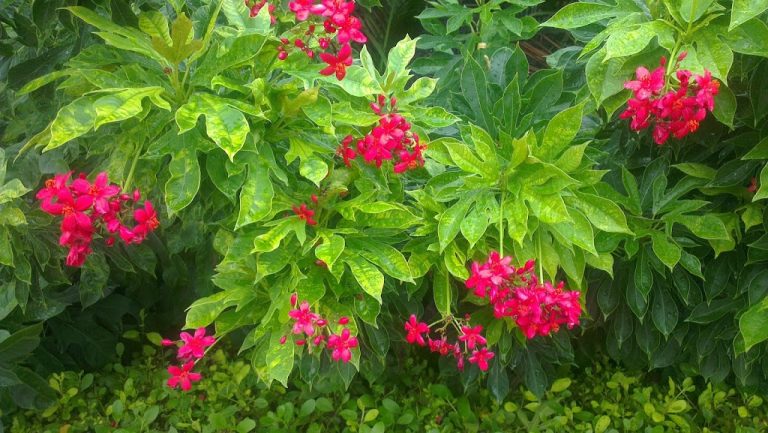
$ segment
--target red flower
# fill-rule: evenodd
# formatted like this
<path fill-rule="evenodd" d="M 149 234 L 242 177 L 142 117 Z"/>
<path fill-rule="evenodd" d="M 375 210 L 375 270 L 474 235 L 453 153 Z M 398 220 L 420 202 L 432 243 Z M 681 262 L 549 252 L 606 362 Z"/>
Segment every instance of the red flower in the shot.
<path fill-rule="evenodd" d="M 201 358 L 204 356 L 206 348 L 214 344 L 216 340 L 213 336 L 206 336 L 206 329 L 201 327 L 196 330 L 193 335 L 185 332 L 180 333 L 180 337 L 184 344 L 178 349 L 178 358 Z"/>
<path fill-rule="evenodd" d="M 429 332 L 429 327 L 426 323 L 418 321 L 415 315 L 412 314 L 409 319 L 409 321 L 405 323 L 404 327 L 407 332 L 406 341 L 410 344 L 416 343 L 422 346 L 426 345 L 422 334 Z"/>
<path fill-rule="evenodd" d="M 315 211 L 308 208 L 306 204 L 302 203 L 300 207 L 294 206 L 292 208 L 293 212 L 302 220 L 306 221 L 307 225 L 316 225 L 317 223 L 313 218 Z"/>
<path fill-rule="evenodd" d="M 462 332 L 458 339 L 466 343 L 467 349 L 472 350 L 474 349 L 476 345 L 481 346 L 486 344 L 486 339 L 481 335 L 482 329 L 483 329 L 481 325 L 478 325 L 474 327 L 466 326 L 462 326 L 461 330 Z"/>
<path fill-rule="evenodd" d="M 191 388 L 191 383 L 199 381 L 201 378 L 201 374 L 195 373 L 191 371 L 195 364 L 193 361 L 189 361 L 181 366 L 181 368 L 176 366 L 169 366 L 168 371 L 172 377 L 168 379 L 167 384 L 170 388 L 174 388 L 178 386 L 184 391 L 189 391 Z"/>
<path fill-rule="evenodd" d="M 351 148 L 350 145 L 354 139 L 350 134 L 344 138 L 336 153 L 343 158 L 344 164 L 348 167 L 351 165 L 350 161 L 354 159 L 357 155 L 354 149 Z"/>
<path fill-rule="evenodd" d="M 120 193 L 120 187 L 109 183 L 108 177 L 106 172 L 100 172 L 92 184 L 85 179 L 79 178 L 72 182 L 72 189 L 83 197 L 91 199 L 94 209 L 97 213 L 102 215 L 110 212 L 110 199 Z"/>
<path fill-rule="evenodd" d="M 625 83 L 624 87 L 633 91 L 636 98 L 642 100 L 650 98 L 653 94 L 657 94 L 664 86 L 665 69 L 661 66 L 657 68 L 652 72 L 650 72 L 643 66 L 637 68 L 636 73 L 637 80 L 629 81 Z"/>
<path fill-rule="evenodd" d="M 696 95 L 696 101 L 702 106 L 711 112 L 714 108 L 714 96 L 718 94 L 720 82 L 712 79 L 711 71 L 705 70 L 704 76 L 696 76 L 696 81 L 699 89 Z"/>
<path fill-rule="evenodd" d="M 351 360 L 352 354 L 350 349 L 358 346 L 358 341 L 356 337 L 350 335 L 349 329 L 344 328 L 339 336 L 334 334 L 329 336 L 327 344 L 328 348 L 333 350 L 332 354 L 332 358 L 335 362 L 340 360 L 346 363 Z"/>
<path fill-rule="evenodd" d="M 309 336 L 313 335 L 315 331 L 313 326 L 319 317 L 318 315 L 311 312 L 309 303 L 307 301 L 303 301 L 299 307 L 299 308 L 289 311 L 288 316 L 295 321 L 293 327 L 293 334 L 299 334 L 304 333 Z"/>
<path fill-rule="evenodd" d="M 474 351 L 469 358 L 469 362 L 475 364 L 479 367 L 481 371 L 487 371 L 489 366 L 488 365 L 488 361 L 495 357 L 494 353 L 489 351 L 484 347 Z"/>
<path fill-rule="evenodd" d="M 352 65 L 353 60 L 351 56 L 351 46 L 348 44 L 343 44 L 341 48 L 336 56 L 329 53 L 320 53 L 320 57 L 322 61 L 328 64 L 328 66 L 321 70 L 320 74 L 327 76 L 335 74 L 338 80 L 343 80 L 346 75 L 346 67 Z"/>
<path fill-rule="evenodd" d="M 53 179 L 49 179 L 45 181 L 45 187 L 40 190 L 36 195 L 36 198 L 43 201 L 50 200 L 57 197 L 60 191 L 67 189 L 67 183 L 72 175 L 72 171 L 69 172 L 55 175 Z"/>
<path fill-rule="evenodd" d="M 131 230 L 126 227 L 120 227 L 120 236 L 127 244 L 140 243 L 145 239 L 147 235 L 155 230 L 159 225 L 157 214 L 151 202 L 145 200 L 144 208 L 139 208 L 134 211 L 134 219 L 138 224 Z"/>

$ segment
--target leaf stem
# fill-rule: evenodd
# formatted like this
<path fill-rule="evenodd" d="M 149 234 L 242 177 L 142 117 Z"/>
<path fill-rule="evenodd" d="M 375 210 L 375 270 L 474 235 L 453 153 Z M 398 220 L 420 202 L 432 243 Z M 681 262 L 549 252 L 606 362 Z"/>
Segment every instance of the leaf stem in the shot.
<path fill-rule="evenodd" d="M 503 218 L 503 214 L 505 195 L 504 191 L 502 190 L 500 201 L 499 212 L 499 254 L 502 258 L 504 255 L 503 250 L 504 252 L 504 235 Z"/>
<path fill-rule="evenodd" d="M 137 148 L 129 170 L 129 172 L 122 187 L 122 191 L 126 191 L 130 188 L 136 167 L 140 156 L 141 156 L 142 146 L 139 144 L 137 144 Z"/>
<path fill-rule="evenodd" d="M 543 269 L 543 265 L 541 241 L 541 232 L 537 233 L 537 247 L 538 251 L 539 267 L 539 283 L 542 284 L 544 280 L 543 275 L 544 271 Z"/>

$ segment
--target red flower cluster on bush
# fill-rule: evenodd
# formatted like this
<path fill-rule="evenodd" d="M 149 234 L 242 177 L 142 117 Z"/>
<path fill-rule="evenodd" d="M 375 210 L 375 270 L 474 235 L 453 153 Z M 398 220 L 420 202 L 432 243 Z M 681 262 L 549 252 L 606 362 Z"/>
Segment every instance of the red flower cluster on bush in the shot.
<path fill-rule="evenodd" d="M 662 57 L 659 67 L 652 72 L 644 67 L 637 68 L 636 79 L 626 82 L 624 87 L 633 91 L 633 96 L 628 102 L 627 109 L 619 115 L 621 119 L 631 119 L 630 126 L 633 130 L 638 131 L 653 126 L 653 139 L 659 145 L 664 144 L 671 135 L 678 139 L 696 131 L 708 112 L 714 110 L 714 96 L 718 94 L 720 82 L 712 79 L 711 71 L 705 70 L 704 75 L 695 75 L 691 82 L 692 73 L 687 70 L 678 69 L 676 73 L 677 87 L 667 83 L 667 76 L 665 71 L 666 59 Z M 686 56 L 683 52 L 678 58 L 676 65 Z"/>
<path fill-rule="evenodd" d="M 304 221 L 309 225 L 316 225 L 318 221 L 314 220 L 315 211 L 309 208 L 306 204 L 303 203 L 299 206 L 292 206 L 293 211 L 299 218 Z M 317 202 L 312 201 L 316 204 Z"/>
<path fill-rule="evenodd" d="M 168 372 L 171 376 L 167 381 L 167 385 L 171 388 L 179 387 L 184 391 L 190 391 L 192 382 L 196 382 L 203 378 L 201 374 L 192 371 L 197 362 L 205 356 L 206 349 L 216 343 L 215 337 L 206 335 L 206 328 L 199 328 L 192 334 L 185 332 L 180 333 L 180 341 L 174 341 L 166 339 L 162 340 L 162 346 L 178 346 L 177 357 L 182 363 L 179 367 L 174 365 L 168 367 Z"/>
<path fill-rule="evenodd" d="M 444 326 L 435 330 L 441 337 L 433 340 L 430 336 L 430 326 L 423 322 L 419 322 L 415 315 L 411 315 L 409 319 L 404 325 L 406 333 L 406 341 L 410 344 L 416 344 L 422 346 L 428 346 L 431 352 L 435 352 L 442 356 L 453 356 L 456 360 L 458 369 L 463 370 L 466 356 L 469 362 L 478 366 L 482 372 L 489 368 L 488 362 L 496 355 L 485 347 L 487 341 L 481 334 L 483 329 L 481 325 L 473 326 L 469 324 L 469 315 L 463 322 L 454 318 L 449 318 Z M 448 339 L 446 330 L 450 324 L 454 325 L 459 332 L 456 340 L 452 341 Z"/>
<path fill-rule="evenodd" d="M 71 180 L 72 172 L 59 174 L 45 182 L 45 186 L 37 192 L 37 198 L 43 211 L 49 214 L 63 217 L 60 225 L 61 233 L 59 240 L 60 245 L 70 248 L 65 264 L 74 267 L 82 266 L 87 258 L 92 252 L 91 243 L 99 225 L 107 230 L 107 246 L 113 245 L 117 234 L 127 244 L 139 244 L 159 226 L 159 220 L 151 202 L 145 201 L 142 207 L 137 208 L 132 212 L 135 225 L 131 228 L 123 224 L 127 210 L 123 207 L 129 202 L 138 203 L 140 196 L 138 189 L 131 194 L 122 194 L 119 186 L 110 184 L 106 172 L 99 173 L 93 183 L 88 181 L 85 174 L 80 174 L 76 179 Z"/>
<path fill-rule="evenodd" d="M 534 272 L 535 263 L 532 259 L 519 269 L 511 265 L 511 257 L 502 257 L 495 251 L 490 253 L 488 260 L 482 264 L 474 262 L 471 267 L 471 276 L 466 282 L 466 286 L 473 290 L 474 295 L 487 299 L 492 306 L 496 318 L 512 317 L 528 339 L 538 336 L 547 336 L 559 330 L 562 325 L 566 325 L 570 329 L 578 323 L 582 311 L 578 291 L 563 291 L 563 281 L 554 286 L 549 282 L 540 283 Z"/>
<path fill-rule="evenodd" d="M 346 68 L 352 64 L 352 51 L 350 43 L 355 42 L 362 44 L 366 43 L 367 38 L 363 32 L 361 21 L 353 15 L 356 5 L 355 1 L 335 0 L 292 0 L 288 5 L 298 21 L 308 21 L 310 24 L 302 36 L 291 41 L 287 38 L 281 38 L 281 44 L 278 48 L 278 59 L 283 60 L 287 59 L 289 49 L 295 48 L 301 50 L 310 58 L 314 58 L 318 49 L 320 59 L 328 65 L 319 72 L 325 76 L 335 75 L 338 80 L 343 80 L 346 75 Z M 316 30 L 320 25 L 325 33 L 321 36 L 316 36 Z"/>
<path fill-rule="evenodd" d="M 289 311 L 289 318 L 293 320 L 292 333 L 301 337 L 293 342 L 299 346 L 307 346 L 311 352 L 313 347 L 325 347 L 331 351 L 331 358 L 335 361 L 349 362 L 352 357 L 351 349 L 358 347 L 357 337 L 351 335 L 350 329 L 346 326 L 349 322 L 349 318 L 341 317 L 337 323 L 343 327 L 338 334 L 334 334 L 330 328 L 329 322 L 318 314 L 313 312 L 308 302 L 304 301 L 299 304 L 297 295 L 293 294 L 290 299 L 291 306 L 295 308 Z M 283 336 L 279 343 L 285 344 L 288 336 Z"/>
<path fill-rule="evenodd" d="M 412 126 L 405 118 L 396 112 L 396 98 L 389 98 L 389 111 L 385 112 L 387 105 L 387 98 L 383 95 L 379 95 L 376 102 L 371 103 L 371 110 L 380 117 L 378 125 L 356 143 L 356 148 L 351 147 L 355 139 L 352 135 L 346 136 L 337 150 L 337 155 L 342 157 L 345 165 L 350 166 L 352 160 L 360 154 L 366 163 L 373 164 L 379 169 L 384 161 L 390 160 L 394 161 L 394 172 L 399 174 L 424 165 L 423 152 L 427 147 L 420 143 L 419 136 L 411 131 Z"/>

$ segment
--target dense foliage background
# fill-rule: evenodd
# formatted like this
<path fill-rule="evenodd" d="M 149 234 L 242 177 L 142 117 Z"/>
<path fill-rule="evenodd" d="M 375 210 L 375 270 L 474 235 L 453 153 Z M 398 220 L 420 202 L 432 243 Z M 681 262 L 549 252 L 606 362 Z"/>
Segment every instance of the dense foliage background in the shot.
<path fill-rule="evenodd" d="M 367 43 L 354 45 L 354 62 L 343 80 L 319 74 L 324 63 L 297 50 L 278 61 L 279 48 L 308 33 L 307 22 L 297 22 L 285 2 L 274 1 L 274 24 L 267 6 L 253 12 L 242 1 L 62 0 L 0 0 L 0 327 L 0 405 L 3 415 L 50 408 L 63 398 L 47 378 L 62 370 L 93 371 L 141 355 L 146 337 L 156 343 L 184 328 L 206 327 L 248 366 L 244 384 L 351 382 L 358 373 L 372 387 L 387 369 L 406 371 L 420 358 L 467 390 L 485 389 L 499 402 L 522 383 L 539 399 L 572 364 L 582 368 L 609 358 L 626 368 L 652 372 L 656 378 L 725 384 L 746 392 L 760 390 L 768 378 L 768 267 L 768 186 L 765 79 L 768 62 L 767 2 L 740 0 L 631 0 L 572 2 L 530 0 L 436 1 L 370 0 L 356 2 Z M 94 175 L 103 171 L 127 192 L 138 187 L 160 212 L 160 228 L 139 245 L 97 246 L 82 268 L 66 267 L 57 220 L 39 209 L 35 194 L 48 178 L 70 170 Z M 580 291 L 585 313 L 578 327 L 527 340 L 512 319 L 496 320 L 489 306 L 465 289 L 471 263 L 501 248 L 518 266 L 534 258 L 541 280 L 565 281 L 567 289 Z M 679 68 L 713 76 L 720 83 L 713 109 L 693 133 L 658 146 L 649 130 L 635 133 L 620 115 L 632 94 L 624 85 L 641 65 L 654 70 L 664 55 L 670 85 L 677 82 L 672 69 L 683 52 Z M 348 166 L 335 153 L 345 136 L 363 137 L 380 121 L 369 105 L 380 95 L 396 98 L 398 110 L 426 146 L 424 166 L 396 174 L 388 161 L 380 169 L 357 158 Z M 486 373 L 472 366 L 459 373 L 454 363 L 406 345 L 403 324 L 412 313 L 429 323 L 470 313 L 496 355 Z M 290 330 L 288 313 L 293 292 L 332 322 L 349 316 L 349 330 L 361 341 L 349 364 L 306 353 L 307 347 L 279 342 Z M 310 226 L 293 214 L 293 206 L 312 206 L 319 224 Z"/>

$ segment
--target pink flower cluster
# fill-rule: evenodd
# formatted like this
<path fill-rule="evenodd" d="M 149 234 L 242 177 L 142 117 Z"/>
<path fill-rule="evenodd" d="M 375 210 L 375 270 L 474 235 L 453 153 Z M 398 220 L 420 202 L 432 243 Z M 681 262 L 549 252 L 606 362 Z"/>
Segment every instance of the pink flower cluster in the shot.
<path fill-rule="evenodd" d="M 45 186 L 37 192 L 36 197 L 40 202 L 41 209 L 48 214 L 63 217 L 60 226 L 61 234 L 59 240 L 60 245 L 70 248 L 65 264 L 74 267 L 81 267 L 92 252 L 91 243 L 98 227 L 105 227 L 107 234 L 106 245 L 111 246 L 115 243 L 115 233 L 127 244 L 139 244 L 159 226 L 157 215 L 150 201 L 145 201 L 143 207 L 138 207 L 132 212 L 135 225 L 131 228 L 123 224 L 127 210 L 123 207 L 129 202 L 138 203 L 140 196 L 138 189 L 131 194 L 122 194 L 120 186 L 110 184 L 106 172 L 99 173 L 92 183 L 88 181 L 85 174 L 81 174 L 75 179 L 71 181 L 72 171 L 56 175 L 45 182 Z"/>
<path fill-rule="evenodd" d="M 547 336 L 559 330 L 562 325 L 566 325 L 569 329 L 578 324 L 582 309 L 579 301 L 580 291 L 563 291 L 564 284 L 561 282 L 554 286 L 549 282 L 540 283 L 534 272 L 535 263 L 532 259 L 519 269 L 511 265 L 512 257 L 502 257 L 495 251 L 490 253 L 488 260 L 482 264 L 474 262 L 471 267 L 471 275 L 465 284 L 478 297 L 487 298 L 493 309 L 495 317 L 499 319 L 506 317 L 513 318 L 526 337 L 530 339 L 536 336 Z"/>
<path fill-rule="evenodd" d="M 389 98 L 389 112 L 385 111 L 387 107 L 387 98 L 383 95 L 379 95 L 376 102 L 370 104 L 372 111 L 380 117 L 378 125 L 362 138 L 357 140 L 356 148 L 351 147 L 356 138 L 350 135 L 346 136 L 337 150 L 337 155 L 343 158 L 345 166 L 350 166 L 352 160 L 360 154 L 366 163 L 373 164 L 379 169 L 385 160 L 392 160 L 394 164 L 394 172 L 399 174 L 423 166 L 424 162 L 423 155 L 426 145 L 421 145 L 418 134 L 411 132 L 412 126 L 406 119 L 396 112 L 396 98 Z"/>
<path fill-rule="evenodd" d="M 636 80 L 627 81 L 624 87 L 633 91 L 633 97 L 629 100 L 626 110 L 620 114 L 620 119 L 631 119 L 630 126 L 633 130 L 638 131 L 653 126 L 653 138 L 657 145 L 663 145 L 671 135 L 678 139 L 696 131 L 701 121 L 705 119 L 707 111 L 714 110 L 714 96 L 718 94 L 720 83 L 712 78 L 711 72 L 706 69 L 704 75 L 696 75 L 691 83 L 692 72 L 686 70 L 678 69 L 675 74 L 677 81 L 677 87 L 673 89 L 673 83 L 667 83 L 667 76 L 665 71 L 666 59 L 662 57 L 659 67 L 651 72 L 643 66 L 636 69 Z M 678 58 L 676 68 L 685 57 L 684 51 Z"/>
<path fill-rule="evenodd" d="M 308 302 L 304 301 L 299 304 L 297 295 L 293 294 L 290 299 L 291 306 L 295 308 L 289 311 L 289 317 L 293 320 L 292 333 L 301 337 L 293 342 L 298 346 L 307 346 L 311 352 L 313 347 L 325 347 L 331 351 L 331 358 L 335 361 L 349 362 L 352 357 L 351 349 L 358 347 L 357 337 L 353 336 L 347 326 L 349 322 L 349 317 L 341 317 L 337 323 L 343 327 L 340 333 L 334 334 L 330 329 L 329 322 L 318 314 L 312 311 Z M 280 339 L 280 344 L 285 344 L 288 337 L 284 336 Z"/>
<path fill-rule="evenodd" d="M 488 362 L 496 355 L 485 347 L 487 341 L 482 335 L 482 325 L 472 326 L 468 323 L 471 317 L 467 316 L 463 322 L 450 317 L 450 323 L 436 330 L 442 336 L 438 339 L 433 339 L 429 336 L 431 329 L 425 322 L 419 322 L 415 315 L 411 315 L 409 319 L 404 325 L 406 333 L 406 341 L 410 344 L 416 344 L 422 346 L 428 346 L 431 352 L 437 353 L 441 356 L 453 356 L 456 360 L 458 369 L 463 370 L 465 363 L 465 355 L 471 364 L 476 364 L 481 371 L 486 371 L 489 367 Z M 446 335 L 446 328 L 455 321 L 459 333 L 456 341 L 451 342 Z"/>
<path fill-rule="evenodd" d="M 192 371 L 197 362 L 205 356 L 207 348 L 213 345 L 216 341 L 215 337 L 206 335 L 206 328 L 199 328 L 192 334 L 185 332 L 180 333 L 180 341 L 174 341 L 167 339 L 163 339 L 161 343 L 164 346 L 178 346 L 177 357 L 182 363 L 179 367 L 174 365 L 168 367 L 168 372 L 171 376 L 167 381 L 167 385 L 171 388 L 179 387 L 184 391 L 190 391 L 192 382 L 196 382 L 203 378 L 201 374 Z"/>
<path fill-rule="evenodd" d="M 353 15 L 356 5 L 355 1 L 335 0 L 291 0 L 288 5 L 298 21 L 309 21 L 308 29 L 299 37 L 292 41 L 287 38 L 281 38 L 281 44 L 278 48 L 278 57 L 281 61 L 288 57 L 288 50 L 293 48 L 303 51 L 309 58 L 314 58 L 316 54 L 315 50 L 319 50 L 319 58 L 328 65 L 319 72 L 323 75 L 335 75 L 338 80 L 343 80 L 346 75 L 346 68 L 352 64 L 352 51 L 350 43 L 355 42 L 362 44 L 366 43 L 367 38 L 362 31 L 362 22 Z M 322 26 L 324 32 L 323 36 L 316 36 L 316 30 L 318 26 Z"/>

